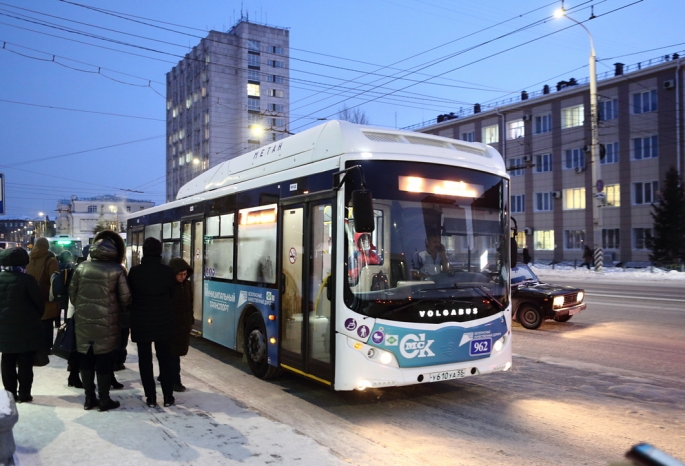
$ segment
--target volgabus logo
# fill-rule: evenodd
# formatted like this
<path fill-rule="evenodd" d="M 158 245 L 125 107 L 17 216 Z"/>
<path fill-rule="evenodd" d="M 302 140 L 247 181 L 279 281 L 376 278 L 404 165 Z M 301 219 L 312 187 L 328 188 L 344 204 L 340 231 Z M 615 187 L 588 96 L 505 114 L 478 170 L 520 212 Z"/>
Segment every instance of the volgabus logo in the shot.
<path fill-rule="evenodd" d="M 434 340 L 426 340 L 424 333 L 418 335 L 412 334 L 408 334 L 403 337 L 399 345 L 401 354 L 407 359 L 411 359 L 415 357 L 431 357 L 436 355 L 430 350 L 430 346 L 433 344 Z"/>

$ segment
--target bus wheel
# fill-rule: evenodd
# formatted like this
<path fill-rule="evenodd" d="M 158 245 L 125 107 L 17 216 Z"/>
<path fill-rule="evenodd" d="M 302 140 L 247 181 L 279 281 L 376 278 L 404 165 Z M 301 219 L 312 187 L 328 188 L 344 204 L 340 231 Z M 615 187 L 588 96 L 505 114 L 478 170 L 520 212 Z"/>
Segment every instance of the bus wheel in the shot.
<path fill-rule="evenodd" d="M 572 317 L 572 315 L 566 315 L 562 316 L 558 316 L 553 319 L 557 322 L 561 322 L 561 323 L 569 321 Z"/>
<path fill-rule="evenodd" d="M 265 326 L 262 318 L 259 313 L 252 313 L 249 317 L 245 326 L 244 341 L 244 350 L 251 372 L 257 377 L 261 379 L 267 379 L 275 377 L 281 373 L 280 369 L 268 363 L 267 348 L 267 336 Z"/>
<path fill-rule="evenodd" d="M 542 314 L 539 308 L 531 304 L 523 304 L 519 309 L 517 315 L 519 323 L 525 328 L 532 330 L 539 328 L 542 324 L 543 320 Z"/>

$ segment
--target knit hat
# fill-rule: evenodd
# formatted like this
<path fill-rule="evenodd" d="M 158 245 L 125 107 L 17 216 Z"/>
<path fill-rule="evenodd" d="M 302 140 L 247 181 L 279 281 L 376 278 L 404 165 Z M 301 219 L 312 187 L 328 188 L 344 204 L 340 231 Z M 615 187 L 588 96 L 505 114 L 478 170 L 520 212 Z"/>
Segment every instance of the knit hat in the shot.
<path fill-rule="evenodd" d="M 29 262 L 29 255 L 25 249 L 19 247 L 14 248 L 10 248 L 0 251 L 0 265 L 7 267 L 10 266 L 16 266 L 25 267 Z"/>

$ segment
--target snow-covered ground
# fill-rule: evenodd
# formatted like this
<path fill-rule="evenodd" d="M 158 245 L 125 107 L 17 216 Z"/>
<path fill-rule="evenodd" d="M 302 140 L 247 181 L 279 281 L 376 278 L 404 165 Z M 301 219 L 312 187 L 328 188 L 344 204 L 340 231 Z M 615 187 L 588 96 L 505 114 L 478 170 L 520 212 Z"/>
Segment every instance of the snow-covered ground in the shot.
<path fill-rule="evenodd" d="M 580 280 L 625 281 L 670 281 L 685 280 L 685 273 L 677 271 L 672 271 L 661 269 L 655 267 L 639 268 L 604 267 L 601 273 L 589 270 L 585 267 L 569 265 L 557 264 L 553 266 L 533 262 L 531 268 L 538 275 L 546 278 L 562 278 Z"/>

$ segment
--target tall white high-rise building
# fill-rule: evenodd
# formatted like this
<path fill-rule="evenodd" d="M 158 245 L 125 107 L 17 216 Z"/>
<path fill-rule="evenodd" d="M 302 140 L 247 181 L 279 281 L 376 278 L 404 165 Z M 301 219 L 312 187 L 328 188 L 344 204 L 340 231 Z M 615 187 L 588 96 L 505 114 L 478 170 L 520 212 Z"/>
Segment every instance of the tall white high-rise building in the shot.
<path fill-rule="evenodd" d="M 226 33 L 213 31 L 189 52 L 167 75 L 166 201 L 174 200 L 181 186 L 211 167 L 285 136 L 289 119 L 289 29 L 263 25 L 242 19 Z"/>

